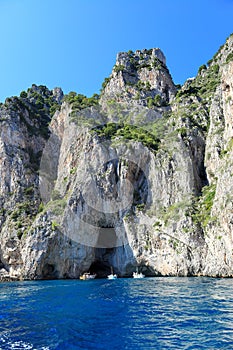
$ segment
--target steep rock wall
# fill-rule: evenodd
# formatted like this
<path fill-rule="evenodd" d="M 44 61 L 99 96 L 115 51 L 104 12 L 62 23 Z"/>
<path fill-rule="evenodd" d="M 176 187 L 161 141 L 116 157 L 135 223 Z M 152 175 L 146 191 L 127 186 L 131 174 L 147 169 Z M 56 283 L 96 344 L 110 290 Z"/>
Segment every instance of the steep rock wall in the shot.
<path fill-rule="evenodd" d="M 98 106 L 96 99 L 89 101 L 80 95 L 64 102 L 61 107 L 62 95 L 60 90 L 49 91 L 44 87 L 34 87 L 19 98 L 10 99 L 1 107 L 0 168 L 1 183 L 0 192 L 1 207 L 0 266 L 1 278 L 21 278 L 25 279 L 52 278 L 77 278 L 81 273 L 90 269 L 101 277 L 109 274 L 111 265 L 119 275 L 130 276 L 137 266 L 148 275 L 189 275 L 232 276 L 233 253 L 232 220 L 232 161 L 233 65 L 232 61 L 233 41 L 231 36 L 209 64 L 200 68 L 197 77 L 186 82 L 176 95 L 176 88 L 167 69 L 164 55 L 157 49 L 120 53 L 110 78 L 105 82 Z M 51 110 L 58 109 L 51 121 Z"/>

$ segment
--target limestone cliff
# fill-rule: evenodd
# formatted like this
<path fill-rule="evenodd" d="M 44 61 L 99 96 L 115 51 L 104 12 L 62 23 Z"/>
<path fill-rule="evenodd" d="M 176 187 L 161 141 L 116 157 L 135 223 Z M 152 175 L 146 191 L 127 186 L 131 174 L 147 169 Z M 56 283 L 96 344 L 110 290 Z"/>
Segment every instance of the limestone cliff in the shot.
<path fill-rule="evenodd" d="M 233 170 L 233 37 L 231 35 L 209 63 L 200 67 L 196 78 L 190 79 L 177 91 L 167 67 L 165 57 L 160 49 L 144 50 L 118 54 L 116 64 L 109 78 L 105 79 L 101 95 L 90 98 L 72 93 L 64 96 L 58 87 L 52 91 L 43 86 L 33 86 L 18 97 L 8 99 L 0 108 L 0 198 L 1 202 L 0 221 L 0 279 L 77 278 L 81 273 L 88 270 L 95 271 L 100 277 L 108 275 L 111 265 L 120 276 L 130 276 L 137 266 L 147 275 L 188 275 L 233 276 L 233 220 L 232 216 Z"/>

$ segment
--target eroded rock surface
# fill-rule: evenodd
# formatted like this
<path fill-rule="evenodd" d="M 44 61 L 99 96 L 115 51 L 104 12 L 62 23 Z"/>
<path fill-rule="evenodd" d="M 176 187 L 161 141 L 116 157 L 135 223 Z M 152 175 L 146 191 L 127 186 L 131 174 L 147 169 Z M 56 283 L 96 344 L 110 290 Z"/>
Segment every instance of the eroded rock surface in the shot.
<path fill-rule="evenodd" d="M 178 92 L 167 69 L 165 56 L 160 49 L 143 50 L 119 54 L 111 75 L 104 83 L 101 95 L 88 98 L 72 93 L 64 97 L 61 89 L 49 90 L 45 87 L 34 85 L 18 97 L 7 99 L 0 109 L 0 199 L 1 203 L 0 220 L 0 279 L 76 278 L 85 271 L 91 270 L 103 278 L 109 273 L 111 266 L 120 276 L 131 276 L 137 265 L 146 275 L 179 275 L 233 276 L 233 218 L 232 214 L 233 192 L 233 39 L 231 35 L 207 66 L 200 67 L 196 78 L 188 80 Z"/>

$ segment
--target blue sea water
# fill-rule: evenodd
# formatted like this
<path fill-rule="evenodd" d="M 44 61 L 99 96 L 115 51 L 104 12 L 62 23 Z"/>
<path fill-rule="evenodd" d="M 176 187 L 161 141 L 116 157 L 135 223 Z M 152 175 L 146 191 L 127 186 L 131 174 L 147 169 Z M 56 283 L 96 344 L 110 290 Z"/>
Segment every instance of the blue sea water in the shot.
<path fill-rule="evenodd" d="M 66 349 L 200 349 L 233 349 L 233 279 L 228 279 L 200 278 L 158 278 L 103 280 L 84 281 L 74 280 L 0 283 L 0 349 L 35 349 L 39 350 Z"/>

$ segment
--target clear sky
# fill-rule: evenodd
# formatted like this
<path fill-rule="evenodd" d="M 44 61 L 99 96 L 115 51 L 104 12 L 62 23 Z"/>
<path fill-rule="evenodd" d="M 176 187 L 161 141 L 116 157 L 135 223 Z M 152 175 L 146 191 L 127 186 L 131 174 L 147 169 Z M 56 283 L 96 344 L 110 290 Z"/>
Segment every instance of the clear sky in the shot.
<path fill-rule="evenodd" d="M 91 96 L 94 92 L 98 93 L 104 78 L 109 75 L 114 64 L 117 52 L 147 48 L 158 47 L 162 49 L 167 59 L 167 64 L 172 75 L 175 83 L 182 83 L 188 78 L 196 75 L 199 66 L 208 61 L 233 31 L 233 0 L 59 0 L 0 0 L 0 73 L 1 78 L 0 91 L 0 101 L 4 101 L 6 97 L 16 95 L 30 87 L 33 83 L 45 85 L 51 88 L 58 86 L 62 88 L 64 92 L 74 91 Z"/>

